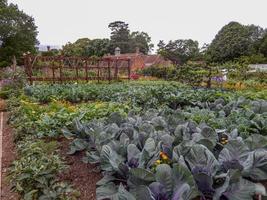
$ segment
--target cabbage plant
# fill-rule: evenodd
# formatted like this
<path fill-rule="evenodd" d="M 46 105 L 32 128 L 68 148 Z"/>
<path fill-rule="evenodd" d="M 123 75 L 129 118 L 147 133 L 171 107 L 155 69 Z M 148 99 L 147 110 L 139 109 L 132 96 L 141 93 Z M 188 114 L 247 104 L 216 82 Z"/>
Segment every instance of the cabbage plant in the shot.
<path fill-rule="evenodd" d="M 205 199 L 252 199 L 254 195 L 266 195 L 266 190 L 259 182 L 267 180 L 267 139 L 265 135 L 253 134 L 245 139 L 242 138 L 237 128 L 216 129 L 209 125 L 209 121 L 202 121 L 196 122 L 189 117 L 188 111 L 167 109 L 159 110 L 151 109 L 142 114 L 136 115 L 131 113 L 126 118 L 115 112 L 107 120 L 94 120 L 87 123 L 82 123 L 76 119 L 72 130 L 63 129 L 64 136 L 72 139 L 70 154 L 73 154 L 78 151 L 86 151 L 86 156 L 82 159 L 86 162 L 99 164 L 104 177 L 97 184 L 97 199 L 156 199 L 161 200 L 174 199 L 192 199 L 196 198 Z M 254 106 L 262 106 L 240 99 L 239 101 L 227 103 L 221 100 L 215 101 L 214 105 L 205 105 L 215 116 L 220 116 L 225 119 L 235 111 L 243 112 L 253 119 L 260 117 L 266 124 L 265 113 Z M 225 112 L 229 107 L 234 111 Z M 222 110 L 225 114 L 220 113 Z"/>

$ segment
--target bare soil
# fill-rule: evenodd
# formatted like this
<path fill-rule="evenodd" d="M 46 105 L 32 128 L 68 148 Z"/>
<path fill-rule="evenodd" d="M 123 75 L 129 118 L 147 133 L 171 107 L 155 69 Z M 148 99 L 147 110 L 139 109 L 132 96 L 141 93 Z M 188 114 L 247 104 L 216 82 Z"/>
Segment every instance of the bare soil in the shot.
<path fill-rule="evenodd" d="M 15 145 L 13 141 L 13 136 L 11 127 L 7 124 L 8 117 L 8 113 L 4 113 L 4 119 L 3 136 L 3 140 L 2 145 L 3 143 L 2 152 L 2 161 L 1 165 L 2 171 L 1 197 L 0 199 L 3 200 L 15 200 L 19 199 L 18 194 L 15 194 L 17 193 L 11 191 L 11 186 L 8 180 L 7 181 L 8 169 L 9 167 L 16 156 Z"/>
<path fill-rule="evenodd" d="M 0 99 L 0 112 L 2 112 L 6 110 L 6 104 L 4 100 Z"/>
<path fill-rule="evenodd" d="M 80 194 L 79 200 L 95 200 L 96 198 L 96 184 L 102 177 L 102 176 L 98 169 L 96 165 L 88 164 L 87 164 L 82 161 L 83 155 L 84 157 L 84 152 L 80 152 L 74 155 L 68 155 L 67 153 L 69 150 L 69 141 L 66 139 L 60 139 L 59 144 L 60 142 L 60 154 L 65 157 L 65 160 L 69 166 L 69 169 L 63 173 L 58 176 L 60 180 L 68 182 L 73 185 L 74 189 L 79 190 Z"/>

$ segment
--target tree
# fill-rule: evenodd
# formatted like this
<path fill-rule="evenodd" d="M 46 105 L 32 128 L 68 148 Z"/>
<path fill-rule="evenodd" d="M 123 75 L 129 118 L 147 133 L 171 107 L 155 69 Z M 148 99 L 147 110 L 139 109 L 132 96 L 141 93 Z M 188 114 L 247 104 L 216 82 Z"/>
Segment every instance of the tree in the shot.
<path fill-rule="evenodd" d="M 109 39 L 95 39 L 91 40 L 87 38 L 82 38 L 73 43 L 70 43 L 70 42 L 63 46 L 62 53 L 63 55 L 68 56 L 85 56 L 89 57 L 94 56 L 101 57 L 108 53 L 110 43 Z"/>
<path fill-rule="evenodd" d="M 158 45 L 158 53 L 162 55 L 165 58 L 170 60 L 176 65 L 181 65 L 192 59 L 196 59 L 200 54 L 199 51 L 198 42 L 191 39 L 188 39 L 184 40 L 181 39 L 173 41 L 172 40 L 167 44 L 163 43 L 165 42 L 161 40 Z"/>
<path fill-rule="evenodd" d="M 115 48 L 118 47 L 121 49 L 121 53 L 127 53 L 131 52 L 131 46 L 130 31 L 127 23 L 120 21 L 116 21 L 111 23 L 107 26 L 109 27 L 111 31 L 110 42 L 109 52 L 112 53 L 114 53 Z"/>
<path fill-rule="evenodd" d="M 94 56 L 101 57 L 108 53 L 109 52 L 110 40 L 108 39 L 93 39 L 95 40 L 91 40 L 88 45 L 86 49 L 86 55 L 89 56 Z"/>
<path fill-rule="evenodd" d="M 267 31 L 262 28 L 262 27 L 254 25 L 253 23 L 252 25 L 249 25 L 245 27 L 248 29 L 250 37 L 252 41 L 252 42 L 256 42 L 261 39 L 262 39 L 266 32 Z"/>
<path fill-rule="evenodd" d="M 212 42 L 209 46 L 207 51 L 209 62 L 213 62 L 222 63 L 233 60 L 242 56 L 246 56 L 254 54 L 258 52 L 258 44 L 264 35 L 264 31 L 261 27 L 253 25 L 246 26 L 241 24 L 237 22 L 231 22 L 224 26 L 217 34 Z"/>
<path fill-rule="evenodd" d="M 7 0 L 0 0 L 0 8 L 5 7 L 7 4 Z"/>
<path fill-rule="evenodd" d="M 38 43 L 37 36 L 38 32 L 37 31 L 37 27 L 34 22 L 34 19 L 18 9 L 17 5 L 12 4 L 8 4 L 6 0 L 0 0 L 0 40 L 2 41 L 2 45 L 0 48 L 0 65 L 4 66 L 10 64 L 14 56 L 21 62 L 21 56 L 26 52 L 36 53 L 36 49 L 35 47 Z"/>
<path fill-rule="evenodd" d="M 87 48 L 90 42 L 90 39 L 86 38 L 80 38 L 82 39 L 78 39 L 76 42 L 72 43 L 68 42 L 67 44 L 63 46 L 62 50 L 62 54 L 66 56 L 87 56 L 86 54 Z"/>
<path fill-rule="evenodd" d="M 139 48 L 140 52 L 144 53 L 142 54 L 147 54 L 152 50 L 154 46 L 151 42 L 151 38 L 148 34 L 144 32 L 140 32 L 136 31 L 137 32 L 133 32 L 130 34 L 131 42 L 131 52 L 134 52 L 136 48 Z"/>
<path fill-rule="evenodd" d="M 132 53 L 136 51 L 136 47 L 140 49 L 138 50 L 144 54 L 148 54 L 150 50 L 151 51 L 154 46 L 151 42 L 151 37 L 146 33 L 137 31 L 130 33 L 129 26 L 127 23 L 121 21 L 117 21 L 110 23 L 108 27 L 112 30 L 111 31 L 110 42 L 109 51 L 112 55 L 113 54 L 116 47 L 120 47 L 121 53 Z"/>
<path fill-rule="evenodd" d="M 267 59 L 267 32 L 266 32 L 260 43 L 259 48 L 259 52 L 262 53 Z"/>

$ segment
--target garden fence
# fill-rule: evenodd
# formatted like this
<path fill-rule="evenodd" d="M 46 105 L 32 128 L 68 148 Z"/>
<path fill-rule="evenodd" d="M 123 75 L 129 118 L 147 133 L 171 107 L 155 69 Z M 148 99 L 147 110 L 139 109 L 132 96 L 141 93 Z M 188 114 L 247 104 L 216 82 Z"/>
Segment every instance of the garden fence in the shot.
<path fill-rule="evenodd" d="M 131 58 L 112 58 L 108 57 L 104 58 L 73 57 L 57 56 L 36 56 L 28 55 L 24 57 L 24 62 L 25 70 L 28 80 L 31 84 L 35 81 L 46 81 L 56 83 L 56 82 L 73 81 L 83 80 L 86 81 L 95 80 L 99 81 L 104 80 L 110 81 L 114 80 L 129 79 L 130 81 L 131 75 Z"/>

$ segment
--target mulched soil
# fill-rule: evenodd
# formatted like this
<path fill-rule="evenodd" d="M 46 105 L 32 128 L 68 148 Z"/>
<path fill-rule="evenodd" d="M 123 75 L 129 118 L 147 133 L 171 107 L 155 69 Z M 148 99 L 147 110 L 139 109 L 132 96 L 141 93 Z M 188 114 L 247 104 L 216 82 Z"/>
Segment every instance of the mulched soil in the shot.
<path fill-rule="evenodd" d="M 16 157 L 15 150 L 15 145 L 13 142 L 13 136 L 11 127 L 8 126 L 7 122 L 8 118 L 8 114 L 6 113 L 4 113 L 4 120 L 3 139 L 3 144 L 2 151 L 3 149 L 2 165 L 2 181 L 1 190 L 2 188 L 1 200 L 15 200 L 19 199 L 17 194 L 11 191 L 11 188 L 8 180 L 7 179 L 8 169 L 10 165 L 15 158 Z"/>
<path fill-rule="evenodd" d="M 60 148 L 60 154 L 65 157 L 65 161 L 69 166 L 68 170 L 58 176 L 60 180 L 68 182 L 73 185 L 74 189 L 79 190 L 80 194 L 79 200 L 95 200 L 96 198 L 96 182 L 100 180 L 102 177 L 96 165 L 86 164 L 81 161 L 84 155 L 84 152 L 80 152 L 75 154 L 76 155 L 68 155 L 67 153 L 69 150 L 69 141 L 66 139 L 61 139 L 59 140 Z"/>

